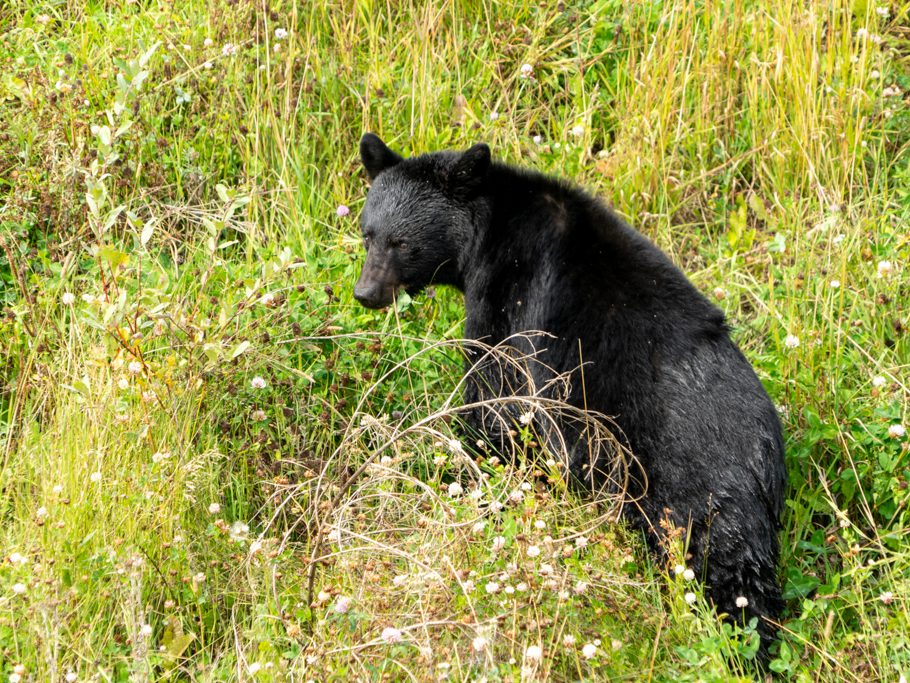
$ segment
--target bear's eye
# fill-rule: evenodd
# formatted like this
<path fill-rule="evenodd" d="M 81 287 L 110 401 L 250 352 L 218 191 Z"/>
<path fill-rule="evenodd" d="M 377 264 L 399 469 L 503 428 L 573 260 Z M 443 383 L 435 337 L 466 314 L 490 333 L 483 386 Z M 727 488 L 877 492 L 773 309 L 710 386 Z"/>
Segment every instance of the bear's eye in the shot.
<path fill-rule="evenodd" d="M 394 249 L 402 250 L 407 249 L 407 243 L 399 239 L 391 239 L 389 242 L 389 246 Z"/>
<path fill-rule="evenodd" d="M 363 235 L 363 241 L 365 248 L 368 248 L 371 240 L 372 236 L 368 234 L 364 234 L 366 235 Z"/>

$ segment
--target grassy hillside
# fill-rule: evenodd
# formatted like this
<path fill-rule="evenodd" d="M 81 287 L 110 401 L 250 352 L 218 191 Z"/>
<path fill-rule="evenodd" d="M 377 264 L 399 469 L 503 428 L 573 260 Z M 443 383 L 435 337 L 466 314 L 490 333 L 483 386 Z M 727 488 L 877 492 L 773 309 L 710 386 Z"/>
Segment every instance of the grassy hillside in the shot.
<path fill-rule="evenodd" d="M 550 2 L 402 1 L 7 0 L 0 9 L 0 673 L 10 681 L 255 680 L 733 680 L 754 678 L 755 633 L 720 625 L 693 580 L 654 562 L 636 535 L 613 523 L 615 506 L 588 501 L 561 487 L 559 467 L 544 455 L 512 466 L 457 442 L 450 417 L 459 400 L 461 297 L 442 288 L 378 313 L 357 307 L 351 295 L 362 257 L 356 220 L 367 189 L 355 149 L 362 131 L 374 130 L 404 154 L 487 141 L 496 156 L 572 179 L 605 199 L 666 251 L 726 312 L 738 341 L 779 407 L 787 436 L 790 482 L 782 535 L 782 580 L 788 605 L 771 667 L 785 681 L 897 681 L 910 674 L 910 436 L 910 106 L 910 5 L 904 0 L 719 0 Z"/>

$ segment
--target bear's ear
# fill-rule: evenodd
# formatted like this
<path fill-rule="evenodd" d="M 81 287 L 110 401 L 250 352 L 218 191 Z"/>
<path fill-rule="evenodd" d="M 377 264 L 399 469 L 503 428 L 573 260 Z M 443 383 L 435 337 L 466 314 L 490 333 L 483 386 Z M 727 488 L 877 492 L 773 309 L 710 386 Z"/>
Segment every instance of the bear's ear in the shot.
<path fill-rule="evenodd" d="M 371 133 L 367 133 L 362 136 L 360 143 L 360 153 L 361 159 L 371 181 L 375 179 L 381 172 L 403 161 L 402 157 L 394 152 L 377 136 Z"/>
<path fill-rule="evenodd" d="M 448 181 L 449 188 L 453 195 L 461 199 L 469 199 L 476 195 L 485 180 L 491 161 L 491 152 L 489 146 L 484 143 L 477 143 L 461 154 L 449 174 Z"/>

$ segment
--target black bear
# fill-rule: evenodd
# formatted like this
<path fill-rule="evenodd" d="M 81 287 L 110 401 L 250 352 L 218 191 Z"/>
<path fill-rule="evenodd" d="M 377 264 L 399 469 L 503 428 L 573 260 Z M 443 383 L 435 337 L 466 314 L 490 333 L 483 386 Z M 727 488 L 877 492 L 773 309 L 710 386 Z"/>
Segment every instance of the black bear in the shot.
<path fill-rule="evenodd" d="M 431 283 L 455 286 L 465 294 L 465 337 L 496 344 L 524 330 L 538 330 L 554 335 L 535 351 L 542 365 L 563 373 L 583 365 L 583 381 L 571 386 L 568 402 L 612 417 L 647 476 L 647 488 L 638 504 L 624 507 L 630 522 L 645 530 L 654 549 L 660 551 L 666 520 L 688 531 L 688 551 L 717 609 L 729 615 L 757 617 L 763 659 L 776 630 L 773 624 L 783 607 L 777 572 L 779 520 L 786 480 L 783 438 L 775 408 L 745 357 L 730 339 L 723 314 L 702 295 L 660 249 L 620 219 L 602 203 L 571 184 L 491 160 L 489 147 L 480 143 L 463 152 L 441 151 L 404 160 L 373 134 L 363 135 L 359 155 L 372 183 L 362 214 L 362 234 L 367 256 L 353 295 L 362 305 L 376 309 L 391 304 L 401 288 L 413 294 Z M 468 383 L 469 400 L 486 390 L 477 383 Z M 582 480 L 592 475 L 576 465 L 574 474 Z"/>

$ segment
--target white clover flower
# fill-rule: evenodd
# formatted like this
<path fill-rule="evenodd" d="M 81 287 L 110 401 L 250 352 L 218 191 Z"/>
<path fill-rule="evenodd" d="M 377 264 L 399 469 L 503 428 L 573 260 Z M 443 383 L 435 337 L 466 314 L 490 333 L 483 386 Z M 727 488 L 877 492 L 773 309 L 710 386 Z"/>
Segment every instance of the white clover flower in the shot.
<path fill-rule="evenodd" d="M 229 42 L 223 46 L 221 51 L 223 56 L 227 57 L 232 56 L 237 53 L 239 47 Z"/>
<path fill-rule="evenodd" d="M 748 606 L 749 602 L 745 596 L 738 596 L 735 601 L 736 608 L 743 609 Z"/>
<path fill-rule="evenodd" d="M 129 389 L 130 385 L 129 381 L 125 378 L 119 378 L 117 385 L 120 390 L 124 391 Z"/>
<path fill-rule="evenodd" d="M 393 579 L 393 584 L 395 587 L 399 587 L 405 584 L 408 579 L 408 575 L 396 575 Z"/>
<path fill-rule="evenodd" d="M 678 564 L 674 566 L 674 573 L 676 576 L 680 576 L 686 571 L 686 567 L 684 565 Z"/>
<path fill-rule="evenodd" d="M 693 581 L 695 577 L 695 573 L 691 568 L 686 568 L 682 575 L 685 581 Z"/>
<path fill-rule="evenodd" d="M 540 662 L 543 656 L 542 647 L 535 645 L 531 645 L 526 648 L 524 655 L 525 660 L 532 662 Z"/>
<path fill-rule="evenodd" d="M 171 453 L 167 451 L 156 451 L 152 456 L 152 463 L 159 463 L 164 460 L 171 458 Z"/>
<path fill-rule="evenodd" d="M 500 587 L 499 583 L 492 581 L 485 584 L 485 591 L 489 594 L 494 594 L 499 591 Z"/>
<path fill-rule="evenodd" d="M 901 424 L 894 424 L 889 427 L 888 432 L 889 437 L 896 439 L 904 437 L 906 432 L 905 427 Z"/>
<path fill-rule="evenodd" d="M 203 44 L 206 47 L 210 47 L 215 43 L 212 39 L 208 37 L 204 39 Z"/>
<path fill-rule="evenodd" d="M 239 520 L 232 523 L 229 532 L 229 537 L 234 541 L 242 541 L 246 539 L 249 533 L 249 526 L 245 523 Z"/>
<path fill-rule="evenodd" d="M 63 486 L 58 484 L 53 487 L 52 491 L 53 493 L 58 495 L 63 492 Z"/>
<path fill-rule="evenodd" d="M 533 487 L 531 483 L 526 481 L 520 484 L 520 488 L 521 490 L 526 492 L 531 491 Z"/>
<path fill-rule="evenodd" d="M 261 663 L 257 662 L 254 662 L 249 665 L 248 670 L 249 675 L 254 676 L 260 671 L 262 667 Z"/>
<path fill-rule="evenodd" d="M 872 382 L 872 386 L 876 388 L 881 388 L 885 386 L 887 382 L 886 378 L 882 376 L 878 375 L 873 377 Z"/>
<path fill-rule="evenodd" d="M 208 512 L 211 514 L 219 514 L 221 511 L 221 507 L 219 503 L 213 501 L 208 507 Z"/>
<path fill-rule="evenodd" d="M 26 593 L 27 589 L 26 585 L 20 582 L 16 582 L 12 587 L 12 592 L 17 595 L 22 595 Z"/>
<path fill-rule="evenodd" d="M 515 590 L 519 592 L 527 592 L 527 591 L 529 587 L 527 583 L 525 582 L 520 582 L 515 586 Z"/>
<path fill-rule="evenodd" d="M 315 598 L 318 603 L 325 603 L 331 598 L 330 594 L 324 591 L 320 591 Z"/>
<path fill-rule="evenodd" d="M 204 583 L 206 580 L 206 575 L 202 572 L 198 572 L 198 573 L 194 575 L 193 580 L 198 584 Z"/>
<path fill-rule="evenodd" d="M 131 361 L 128 365 L 128 371 L 130 374 L 137 375 L 141 373 L 143 369 L 142 363 L 135 361 Z"/>
<path fill-rule="evenodd" d="M 575 636 L 570 634 L 566 634 L 563 638 L 562 642 L 564 647 L 569 648 L 573 647 L 576 642 Z"/>
<path fill-rule="evenodd" d="M 523 413 L 519 416 L 519 420 L 520 424 L 527 426 L 533 421 L 534 415 L 535 410 L 531 410 Z"/>
<path fill-rule="evenodd" d="M 76 683 L 78 680 L 78 676 L 74 671 L 69 671 L 64 677 L 66 683 Z"/>
<path fill-rule="evenodd" d="M 539 556 L 541 551 L 539 547 L 535 545 L 532 545 L 528 547 L 526 552 L 528 556 L 532 558 Z"/>
<path fill-rule="evenodd" d="M 543 140 L 542 136 L 538 134 L 533 136 L 532 140 L 535 144 L 539 145 L 541 144 Z"/>
<path fill-rule="evenodd" d="M 516 490 L 511 492 L 509 496 L 509 500 L 514 503 L 520 503 L 524 498 L 524 494 L 521 490 Z"/>
<path fill-rule="evenodd" d="M 487 639 L 482 636 L 477 635 L 473 640 L 472 643 L 473 650 L 477 652 L 481 652 L 485 650 L 488 643 Z"/>
<path fill-rule="evenodd" d="M 552 565 L 548 563 L 545 563 L 540 565 L 539 571 L 541 575 L 548 576 L 554 574 L 554 569 Z"/>
<path fill-rule="evenodd" d="M 788 334 L 785 338 L 784 343 L 785 347 L 791 349 L 795 349 L 800 345 L 800 341 L 797 336 L 792 334 Z"/>
<path fill-rule="evenodd" d="M 472 534 L 477 535 L 481 535 L 484 531 L 486 526 L 486 522 L 481 520 L 475 523 L 472 527 Z"/>
<path fill-rule="evenodd" d="M 22 565 L 27 563 L 27 558 L 18 552 L 12 552 L 8 558 L 10 563 L 15 564 Z"/>
<path fill-rule="evenodd" d="M 581 595 L 587 590 L 588 586 L 587 582 L 581 581 L 577 581 L 573 589 L 576 594 Z"/>
<path fill-rule="evenodd" d="M 15 672 L 14 672 L 10 674 L 9 673 L 8 679 L 9 683 L 20 683 L 22 679 L 21 675 Z"/>
<path fill-rule="evenodd" d="M 539 530 L 542 530 L 546 528 L 546 523 L 545 521 L 541 519 L 537 519 L 534 523 L 534 527 Z"/>
<path fill-rule="evenodd" d="M 470 593 L 474 591 L 476 587 L 474 582 L 471 580 L 466 580 L 462 585 L 464 593 Z"/>
<path fill-rule="evenodd" d="M 580 536 L 575 539 L 575 547 L 579 549 L 583 549 L 587 547 L 588 543 L 588 539 L 584 536 Z"/>
<path fill-rule="evenodd" d="M 75 295 L 70 292 L 66 292 L 62 294 L 61 300 L 64 305 L 68 306 L 72 305 L 75 301 Z"/>
<path fill-rule="evenodd" d="M 879 599 L 883 604 L 888 605 L 893 601 L 893 593 L 890 591 L 885 591 L 880 594 Z"/>
<path fill-rule="evenodd" d="M 203 69 L 208 70 L 212 70 L 213 66 L 212 62 L 208 61 L 207 61 L 202 64 Z"/>
<path fill-rule="evenodd" d="M 153 627 L 149 624 L 143 624 L 140 629 L 139 634 L 142 637 L 150 637 L 153 633 Z"/>
<path fill-rule="evenodd" d="M 693 592 L 688 592 L 684 594 L 684 599 L 687 604 L 692 605 L 696 602 L 697 598 L 696 594 Z"/>
<path fill-rule="evenodd" d="M 597 646 L 592 643 L 587 643 L 582 649 L 582 654 L 585 659 L 591 659 L 596 655 L 597 651 Z"/>
<path fill-rule="evenodd" d="M 36 511 L 36 517 L 39 519 L 45 519 L 48 515 L 48 509 L 44 506 L 40 506 Z"/>
<path fill-rule="evenodd" d="M 836 279 L 832 279 L 830 283 L 830 287 L 833 289 L 837 289 L 840 288 L 841 284 L 840 280 Z"/>
<path fill-rule="evenodd" d="M 504 506 L 499 500 L 495 500 L 490 503 L 490 507 L 493 512 L 501 512 Z"/>
<path fill-rule="evenodd" d="M 726 291 L 722 288 L 718 286 L 712 291 L 713 295 L 716 300 L 722 300 L 726 298 Z"/>
<path fill-rule="evenodd" d="M 893 267 L 891 262 L 887 260 L 883 260 L 878 263 L 877 268 L 877 274 L 879 278 L 884 278 L 890 276 L 892 272 Z"/>
<path fill-rule="evenodd" d="M 856 33 L 856 37 L 858 40 L 862 40 L 868 37 L 868 30 L 864 27 L 862 27 L 858 29 Z"/>
<path fill-rule="evenodd" d="M 351 598 L 343 596 L 339 596 L 336 601 L 334 606 L 334 610 L 336 613 L 343 614 L 347 613 L 349 611 L 351 604 Z"/>
<path fill-rule="evenodd" d="M 571 130 L 571 134 L 576 137 L 580 137 L 584 134 L 585 130 L 584 126 L 580 125 L 574 125 Z"/>
<path fill-rule="evenodd" d="M 401 631 L 393 627 L 387 627 L 382 631 L 381 636 L 382 640 L 388 644 L 395 644 L 401 642 L 402 638 L 402 634 Z"/>
<path fill-rule="evenodd" d="M 525 62 L 520 68 L 520 75 L 522 78 L 526 78 L 530 77 L 533 73 L 533 66 Z"/>
<path fill-rule="evenodd" d="M 504 548 L 506 543 L 506 539 L 502 536 L 495 536 L 492 541 L 492 550 L 495 552 L 499 552 Z"/>
<path fill-rule="evenodd" d="M 95 471 L 97 472 L 93 472 L 90 476 L 90 481 L 93 483 L 100 483 L 102 480 L 102 473 L 99 471 Z"/>
<path fill-rule="evenodd" d="M 254 389 L 262 389 L 266 388 L 267 384 L 265 379 L 260 376 L 254 376 L 251 382 L 251 387 Z"/>
<path fill-rule="evenodd" d="M 490 112 L 489 117 L 490 121 L 494 121 L 498 120 L 500 115 L 497 111 L 494 111 Z"/>
<path fill-rule="evenodd" d="M 890 17 L 890 11 L 889 7 L 885 6 L 881 6 L 876 8 L 876 13 L 879 17 L 886 18 Z"/>
<path fill-rule="evenodd" d="M 276 28 L 274 33 L 276 40 L 282 40 L 288 37 L 288 31 L 283 28 Z"/>
<path fill-rule="evenodd" d="M 453 438 L 448 440 L 448 446 L 453 453 L 458 454 L 463 453 L 464 449 L 462 444 L 460 440 Z"/>
<path fill-rule="evenodd" d="M 504 592 L 508 595 L 513 595 L 515 592 L 515 588 L 512 586 L 506 586 L 504 590 Z"/>

